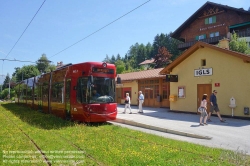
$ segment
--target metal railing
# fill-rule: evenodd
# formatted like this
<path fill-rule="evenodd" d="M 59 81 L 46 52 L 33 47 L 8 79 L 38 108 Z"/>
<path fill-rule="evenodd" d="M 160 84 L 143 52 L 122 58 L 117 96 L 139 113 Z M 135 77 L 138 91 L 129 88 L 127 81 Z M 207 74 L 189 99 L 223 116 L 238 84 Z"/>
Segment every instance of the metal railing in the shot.
<path fill-rule="evenodd" d="M 246 30 L 242 31 L 237 31 L 236 33 L 238 37 L 250 37 L 250 30 Z"/>
<path fill-rule="evenodd" d="M 219 41 L 220 40 L 224 38 L 226 38 L 226 36 L 215 36 L 217 37 L 213 37 L 205 39 L 200 39 L 199 41 L 205 42 L 211 44 L 218 43 Z M 196 43 L 198 41 L 196 40 L 194 41 L 192 41 L 178 44 L 178 49 L 185 49 L 190 47 Z"/>

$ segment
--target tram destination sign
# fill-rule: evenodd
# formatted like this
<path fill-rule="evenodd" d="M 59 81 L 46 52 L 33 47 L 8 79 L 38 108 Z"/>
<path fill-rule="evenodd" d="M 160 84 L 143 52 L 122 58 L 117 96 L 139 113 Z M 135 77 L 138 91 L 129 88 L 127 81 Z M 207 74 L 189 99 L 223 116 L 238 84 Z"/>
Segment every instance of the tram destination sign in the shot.
<path fill-rule="evenodd" d="M 95 66 L 92 70 L 92 72 L 99 73 L 113 74 L 114 74 L 114 69 L 102 68 L 95 68 Z"/>
<path fill-rule="evenodd" d="M 205 69 L 195 69 L 194 72 L 194 76 L 199 76 L 197 77 L 202 76 L 208 76 L 213 74 L 213 72 L 212 68 L 207 68 Z"/>

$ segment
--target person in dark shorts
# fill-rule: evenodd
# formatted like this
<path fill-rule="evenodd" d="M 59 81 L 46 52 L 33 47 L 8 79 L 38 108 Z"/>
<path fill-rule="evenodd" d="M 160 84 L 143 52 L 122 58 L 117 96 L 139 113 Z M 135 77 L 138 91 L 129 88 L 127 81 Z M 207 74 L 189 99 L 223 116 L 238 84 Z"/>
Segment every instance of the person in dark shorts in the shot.
<path fill-rule="evenodd" d="M 206 121 L 211 122 L 211 119 L 210 118 L 212 113 L 215 111 L 221 122 L 223 122 L 227 121 L 222 119 L 220 114 L 219 111 L 220 111 L 217 103 L 217 99 L 216 94 L 217 96 L 217 91 L 215 90 L 213 90 L 213 92 L 211 96 L 210 97 L 210 106 L 211 104 L 210 111 L 208 116 L 208 120 Z"/>

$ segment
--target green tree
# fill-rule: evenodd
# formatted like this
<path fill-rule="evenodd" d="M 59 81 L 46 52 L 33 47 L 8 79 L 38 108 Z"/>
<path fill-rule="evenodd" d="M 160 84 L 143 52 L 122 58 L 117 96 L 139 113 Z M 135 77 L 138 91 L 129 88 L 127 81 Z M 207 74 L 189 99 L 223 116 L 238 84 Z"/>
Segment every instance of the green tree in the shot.
<path fill-rule="evenodd" d="M 125 63 L 121 60 L 117 60 L 115 64 L 116 66 L 117 75 L 118 74 L 120 74 L 124 72 L 125 70 Z"/>
<path fill-rule="evenodd" d="M 8 99 L 9 92 L 9 88 L 7 88 L 3 90 L 0 92 L 0 98 L 3 99 Z M 14 97 L 15 97 L 15 90 L 14 89 L 10 89 L 10 99 Z"/>
<path fill-rule="evenodd" d="M 116 61 L 119 60 L 121 60 L 121 58 L 120 54 L 117 54 Z"/>
<path fill-rule="evenodd" d="M 153 44 L 153 48 L 151 52 L 151 57 L 154 57 L 157 53 L 158 55 L 158 51 L 159 47 L 163 47 L 163 46 L 172 54 L 171 59 L 172 60 L 174 60 L 183 52 L 178 49 L 178 44 L 182 42 L 173 38 L 171 38 L 171 31 L 170 33 L 165 35 L 166 34 L 161 34 L 159 35 L 157 34 L 154 40 Z"/>
<path fill-rule="evenodd" d="M 147 59 L 148 59 L 146 47 L 142 44 L 140 44 L 137 51 L 136 62 L 137 60 L 137 66 L 139 64 Z"/>
<path fill-rule="evenodd" d="M 154 39 L 152 52 L 151 53 L 151 58 L 155 58 L 153 57 L 158 54 L 158 49 L 161 47 L 165 46 L 166 48 L 165 40 L 165 36 L 163 33 L 159 35 L 157 34 Z"/>
<path fill-rule="evenodd" d="M 236 33 L 233 33 L 231 37 L 231 41 L 229 42 L 229 46 L 230 50 L 246 54 L 250 54 L 250 48 L 249 48 L 245 38 L 238 38 L 238 37 Z"/>
<path fill-rule="evenodd" d="M 50 72 L 50 68 L 49 68 L 51 61 L 49 61 L 46 55 L 47 54 L 42 54 L 42 55 L 38 60 L 36 63 L 36 66 L 37 68 L 41 73 Z"/>
<path fill-rule="evenodd" d="M 56 66 L 52 64 L 50 64 L 46 70 L 45 72 L 51 72 L 55 70 L 56 70 Z"/>
<path fill-rule="evenodd" d="M 32 65 L 27 65 L 29 66 L 24 66 L 21 68 L 17 70 L 16 71 L 15 73 L 16 81 L 19 82 L 26 79 L 39 75 L 40 73 L 36 66 Z"/>
<path fill-rule="evenodd" d="M 111 63 L 111 60 L 107 54 L 105 58 L 103 61 L 103 62 L 110 63 Z"/>
<path fill-rule="evenodd" d="M 8 88 L 9 88 L 10 78 L 9 74 L 8 72 L 3 83 L 2 90 Z"/>
<path fill-rule="evenodd" d="M 110 63 L 113 64 L 115 64 L 116 60 L 115 56 L 113 55 L 112 55 Z"/>
<path fill-rule="evenodd" d="M 146 51 L 147 59 L 151 59 L 152 57 L 151 58 L 151 53 L 153 49 L 153 47 L 151 43 L 149 43 L 144 47 L 146 47 Z"/>

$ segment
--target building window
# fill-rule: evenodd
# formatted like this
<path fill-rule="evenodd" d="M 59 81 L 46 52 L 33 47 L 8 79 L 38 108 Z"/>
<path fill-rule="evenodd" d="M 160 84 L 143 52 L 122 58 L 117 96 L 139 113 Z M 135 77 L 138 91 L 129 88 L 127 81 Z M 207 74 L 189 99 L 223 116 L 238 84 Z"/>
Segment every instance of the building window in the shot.
<path fill-rule="evenodd" d="M 211 24 L 216 23 L 216 16 L 213 16 L 205 19 L 205 24 Z"/>
<path fill-rule="evenodd" d="M 214 33 L 210 33 L 210 37 L 215 37 L 219 36 L 219 32 L 212 32 Z"/>
<path fill-rule="evenodd" d="M 163 91 L 162 98 L 165 99 L 169 99 L 170 90 L 169 83 L 167 84 L 163 84 L 162 87 Z"/>
<path fill-rule="evenodd" d="M 160 88 L 159 85 L 159 79 L 155 79 L 153 80 L 145 80 L 145 84 L 139 84 L 139 90 L 141 90 L 143 92 L 145 99 L 155 99 L 158 97 L 156 96 L 160 94 L 159 89 Z M 144 86 L 141 86 L 142 85 Z"/>
<path fill-rule="evenodd" d="M 154 98 L 158 98 L 157 97 L 159 94 L 159 85 L 154 85 Z"/>
<path fill-rule="evenodd" d="M 202 59 L 201 62 L 201 66 L 206 66 L 206 59 Z"/>
<path fill-rule="evenodd" d="M 206 34 L 201 34 L 203 35 L 196 36 L 195 39 L 196 40 L 206 39 Z"/>

